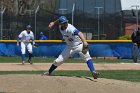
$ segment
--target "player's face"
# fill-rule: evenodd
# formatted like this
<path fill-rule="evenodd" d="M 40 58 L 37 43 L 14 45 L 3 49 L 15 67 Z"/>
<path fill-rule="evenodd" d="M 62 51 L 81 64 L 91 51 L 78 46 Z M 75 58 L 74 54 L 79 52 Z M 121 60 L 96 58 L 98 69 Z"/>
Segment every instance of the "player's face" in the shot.
<path fill-rule="evenodd" d="M 30 33 L 30 29 L 27 29 L 27 33 L 29 34 Z"/>
<path fill-rule="evenodd" d="M 67 28 L 68 24 L 67 22 L 62 24 L 61 23 L 61 28 L 64 30 Z"/>

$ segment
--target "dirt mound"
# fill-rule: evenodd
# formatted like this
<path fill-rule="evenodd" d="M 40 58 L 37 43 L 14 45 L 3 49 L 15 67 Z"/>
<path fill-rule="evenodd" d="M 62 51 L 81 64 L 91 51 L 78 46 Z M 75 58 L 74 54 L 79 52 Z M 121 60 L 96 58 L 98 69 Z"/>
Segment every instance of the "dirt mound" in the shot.
<path fill-rule="evenodd" d="M 91 79 L 93 78 L 83 77 L 75 77 L 57 76 L 50 76 L 32 75 L 25 75 L 21 74 L 23 75 L 0 75 L 0 93 L 139 93 L 140 90 L 139 85 L 140 87 L 140 83 L 136 83 L 124 81 L 115 80 L 105 79 L 100 78 L 96 80 Z"/>

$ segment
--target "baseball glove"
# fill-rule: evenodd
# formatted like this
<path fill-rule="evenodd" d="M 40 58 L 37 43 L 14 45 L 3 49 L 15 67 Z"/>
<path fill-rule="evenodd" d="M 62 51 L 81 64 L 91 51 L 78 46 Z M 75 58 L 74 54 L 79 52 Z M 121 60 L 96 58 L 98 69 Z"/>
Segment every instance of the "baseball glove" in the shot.
<path fill-rule="evenodd" d="M 32 45 L 36 48 L 38 47 L 38 44 L 36 44 Z"/>
<path fill-rule="evenodd" d="M 86 54 L 88 50 L 88 45 L 83 45 L 82 52 L 84 54 Z"/>

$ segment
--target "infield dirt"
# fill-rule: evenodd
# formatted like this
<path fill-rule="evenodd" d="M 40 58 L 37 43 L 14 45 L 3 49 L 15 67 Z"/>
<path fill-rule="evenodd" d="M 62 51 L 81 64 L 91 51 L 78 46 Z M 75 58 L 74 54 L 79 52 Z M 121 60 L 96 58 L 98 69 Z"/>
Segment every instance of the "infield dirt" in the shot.
<path fill-rule="evenodd" d="M 48 70 L 52 63 L 35 63 L 32 65 L 31 65 L 28 63 L 27 63 L 24 65 L 23 65 L 20 63 L 0 63 L 0 71 L 33 71 L 44 70 Z M 136 64 L 132 63 L 103 63 L 101 64 L 94 64 L 96 70 L 140 70 L 140 63 Z M 57 70 L 89 70 L 86 63 L 66 63 L 62 64 L 59 68 L 58 66 Z"/>
<path fill-rule="evenodd" d="M 27 75 L 24 74 L 20 75 L 0 75 L 0 93 L 139 93 L 140 91 L 140 87 L 139 89 L 140 83 L 136 83 L 125 81 L 114 80 L 108 79 L 104 79 L 100 78 L 96 80 L 91 79 L 93 78 L 85 77 L 74 77 L 56 76 L 50 76 L 32 75 Z"/>

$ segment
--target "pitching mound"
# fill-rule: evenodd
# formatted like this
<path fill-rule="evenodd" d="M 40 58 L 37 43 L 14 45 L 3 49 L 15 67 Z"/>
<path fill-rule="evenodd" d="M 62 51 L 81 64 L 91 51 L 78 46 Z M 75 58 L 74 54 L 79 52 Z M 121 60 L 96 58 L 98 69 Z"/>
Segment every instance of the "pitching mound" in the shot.
<path fill-rule="evenodd" d="M 100 78 L 96 80 L 92 80 L 92 78 L 87 78 L 81 77 L 83 78 L 78 77 L 74 77 L 56 76 L 50 76 L 32 75 L 25 75 L 21 74 L 23 75 L 0 75 L 0 93 L 139 93 L 140 90 L 139 85 L 140 87 L 140 83 L 136 83 L 124 81 L 114 80 L 106 79 L 102 79 Z"/>

